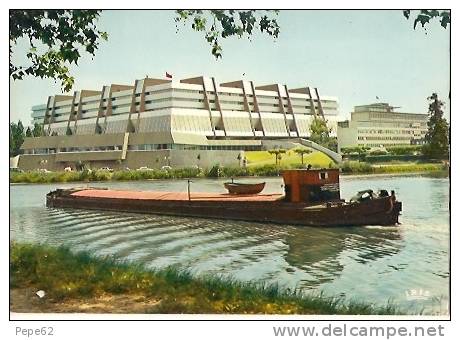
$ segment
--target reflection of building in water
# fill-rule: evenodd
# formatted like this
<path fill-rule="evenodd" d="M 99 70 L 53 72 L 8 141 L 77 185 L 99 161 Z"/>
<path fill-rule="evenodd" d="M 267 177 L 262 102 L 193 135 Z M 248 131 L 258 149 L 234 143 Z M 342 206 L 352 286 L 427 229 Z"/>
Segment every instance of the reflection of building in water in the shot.
<path fill-rule="evenodd" d="M 290 248 L 284 258 L 288 263 L 313 277 L 309 284 L 315 286 L 329 282 L 336 278 L 343 270 L 344 266 L 340 259 L 340 254 L 344 251 L 351 250 L 355 252 L 354 260 L 363 264 L 388 256 L 394 255 L 400 251 L 401 246 L 400 242 L 394 242 L 401 240 L 401 235 L 399 229 L 391 228 L 372 229 L 364 228 L 292 228 L 286 238 L 286 242 Z"/>

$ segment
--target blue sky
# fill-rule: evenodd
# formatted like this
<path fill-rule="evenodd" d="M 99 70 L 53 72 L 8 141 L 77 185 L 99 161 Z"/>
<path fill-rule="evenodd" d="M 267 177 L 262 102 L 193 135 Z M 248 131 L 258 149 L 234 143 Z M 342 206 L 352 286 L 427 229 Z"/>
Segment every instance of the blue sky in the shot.
<path fill-rule="evenodd" d="M 401 107 L 401 112 L 427 112 L 427 96 L 436 91 L 444 101 L 448 99 L 450 70 L 449 57 L 449 31 L 432 22 L 425 33 L 423 29 L 412 30 L 412 23 L 403 18 L 402 11 L 314 11 L 282 11 L 277 17 L 282 32 L 277 40 L 257 33 L 251 40 L 233 38 L 222 40 L 223 58 L 216 61 L 202 35 L 180 25 L 177 34 L 172 11 L 103 11 L 98 26 L 109 33 L 109 40 L 101 45 L 94 58 L 85 55 L 71 70 L 76 79 L 74 90 L 87 89 L 99 90 L 110 83 L 123 84 L 133 84 L 134 80 L 145 77 L 163 77 L 166 70 L 176 78 L 185 78 L 199 75 L 214 76 L 220 82 L 242 79 L 252 80 L 259 85 L 277 83 L 287 84 L 290 89 L 307 85 L 319 88 L 320 94 L 338 96 L 341 117 L 348 117 L 354 106 L 375 102 L 378 95 L 379 99 Z M 60 93 L 60 85 L 52 80 L 27 78 L 21 81 L 11 81 L 11 119 L 30 123 L 30 106 L 45 103 L 47 96 Z M 20 43 L 15 50 L 14 61 L 21 61 L 26 52 L 25 44 Z"/>

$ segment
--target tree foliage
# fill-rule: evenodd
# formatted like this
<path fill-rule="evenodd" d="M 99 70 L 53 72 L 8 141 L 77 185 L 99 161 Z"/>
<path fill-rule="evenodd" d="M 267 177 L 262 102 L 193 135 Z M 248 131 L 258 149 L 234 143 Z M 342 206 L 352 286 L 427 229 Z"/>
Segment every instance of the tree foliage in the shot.
<path fill-rule="evenodd" d="M 9 37 L 10 41 L 9 52 L 10 58 L 9 73 L 13 80 L 19 80 L 28 75 L 41 78 L 50 78 L 59 80 L 63 91 L 68 92 L 74 84 L 74 77 L 70 76 L 69 67 L 72 63 L 77 65 L 83 50 L 93 56 L 98 48 L 101 40 L 107 40 L 108 34 L 97 29 L 96 24 L 100 14 L 100 10 L 10 10 L 9 17 Z M 29 43 L 29 50 L 26 56 L 28 61 L 26 65 L 15 64 L 12 59 L 13 53 L 13 48 L 22 38 Z"/>
<path fill-rule="evenodd" d="M 331 130 L 327 125 L 327 121 L 322 119 L 318 117 L 315 117 L 312 121 L 310 125 L 310 139 L 321 140 L 326 139 L 331 131 Z"/>
<path fill-rule="evenodd" d="M 429 111 L 428 131 L 425 137 L 427 143 L 423 149 L 424 154 L 432 158 L 444 159 L 449 157 L 449 126 L 446 120 L 443 116 L 443 109 L 444 103 L 438 99 L 438 95 L 434 92 L 430 97 L 426 98 L 430 101 L 428 112 Z"/>
<path fill-rule="evenodd" d="M 42 124 L 36 123 L 35 122 L 32 132 L 33 137 L 39 137 L 44 135 L 44 129 Z"/>
<path fill-rule="evenodd" d="M 268 153 L 274 155 L 275 157 L 275 165 L 278 165 L 282 158 L 282 154 L 285 154 L 286 152 L 286 150 L 284 149 L 277 149 L 279 148 L 275 149 L 268 150 Z"/>
<path fill-rule="evenodd" d="M 315 117 L 312 121 L 310 125 L 310 135 L 309 139 L 314 142 L 327 148 L 334 151 L 337 151 L 337 139 L 330 136 L 332 129 L 327 126 L 327 121 L 319 117 Z"/>
<path fill-rule="evenodd" d="M 181 22 L 185 25 L 191 22 L 191 28 L 195 31 L 203 33 L 205 39 L 211 47 L 211 53 L 217 59 L 222 57 L 222 46 L 219 40 L 235 36 L 239 38 L 247 37 L 249 40 L 257 29 L 262 33 L 278 39 L 280 29 L 276 19 L 274 18 L 278 13 L 278 11 L 242 10 L 177 10 L 175 19 L 176 25 Z"/>
<path fill-rule="evenodd" d="M 342 147 L 341 149 L 341 153 L 345 155 L 357 154 L 358 155 L 365 155 L 369 152 L 370 148 L 371 147 L 363 146 L 358 146 L 354 147 Z"/>
<path fill-rule="evenodd" d="M 25 134 L 26 137 L 33 137 L 32 131 L 30 127 L 27 127 Z"/>
<path fill-rule="evenodd" d="M 401 146 L 392 146 L 386 147 L 386 149 L 390 154 L 395 155 L 413 155 L 419 153 L 423 150 L 421 145 L 403 145 Z"/>
<path fill-rule="evenodd" d="M 413 27 L 415 29 L 417 28 L 418 24 L 426 30 L 425 24 L 426 25 L 432 20 L 438 18 L 441 26 L 446 29 L 449 24 L 450 26 L 451 19 L 451 15 L 450 11 L 446 10 L 420 10 L 416 11 L 412 10 L 403 10 L 403 14 L 406 18 L 410 20 L 411 12 L 416 12 Z"/>
<path fill-rule="evenodd" d="M 304 155 L 313 152 L 309 149 L 303 148 L 297 148 L 293 151 L 301 157 L 301 164 L 304 164 Z"/>
<path fill-rule="evenodd" d="M 9 132 L 10 136 L 10 140 L 9 151 L 10 157 L 13 157 L 19 154 L 20 150 L 20 148 L 24 142 L 25 134 L 23 123 L 19 119 L 18 123 L 13 123 L 15 122 L 10 123 Z"/>
<path fill-rule="evenodd" d="M 9 142 L 9 149 L 10 157 L 17 156 L 20 152 L 20 148 L 24 141 L 25 137 L 36 137 L 43 136 L 43 125 L 36 123 L 33 128 L 29 127 L 25 130 L 21 119 L 17 123 L 13 122 L 10 123 L 9 130 L 10 137 Z"/>

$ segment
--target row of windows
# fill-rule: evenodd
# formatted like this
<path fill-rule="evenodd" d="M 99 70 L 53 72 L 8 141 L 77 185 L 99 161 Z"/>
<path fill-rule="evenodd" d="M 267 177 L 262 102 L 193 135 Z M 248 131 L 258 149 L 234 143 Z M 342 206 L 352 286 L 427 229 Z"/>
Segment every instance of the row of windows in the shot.
<path fill-rule="evenodd" d="M 56 149 L 54 148 L 37 148 L 33 149 L 28 149 L 24 151 L 24 154 L 52 154 L 56 153 Z"/>
<path fill-rule="evenodd" d="M 408 140 L 412 139 L 412 137 L 398 136 L 376 136 L 368 137 L 358 136 L 358 140 Z"/>
<path fill-rule="evenodd" d="M 238 151 L 242 150 L 247 151 L 260 151 L 262 146 L 232 145 L 198 145 L 176 144 L 141 144 L 139 145 L 130 145 L 127 150 L 134 151 L 143 151 L 166 150 L 231 150 Z"/>
<path fill-rule="evenodd" d="M 128 146 L 128 150 L 137 151 L 144 151 L 161 150 L 170 149 L 171 144 L 140 144 L 138 145 L 132 145 Z"/>
<path fill-rule="evenodd" d="M 191 90 L 183 89 L 162 89 L 160 90 L 145 92 L 145 95 L 157 94 L 166 93 L 178 94 L 182 93 L 186 93 L 197 94 L 195 93 L 203 94 L 204 91 Z M 222 96 L 237 97 L 244 97 L 244 94 L 225 92 L 218 92 L 218 94 Z M 257 95 L 258 98 L 263 99 L 274 99 L 278 100 L 280 98 L 277 96 Z M 125 96 L 113 97 L 110 98 L 112 102 L 118 100 L 130 98 L 130 94 Z M 68 105 L 56 106 L 54 108 L 55 110 L 68 107 L 72 105 L 72 104 L 66 104 Z M 310 100 L 307 98 L 303 99 L 295 98 L 291 98 L 292 102 Z M 99 100 L 94 100 L 90 102 L 82 102 L 85 104 L 99 102 Z M 211 95 L 215 95 L 215 91 L 207 91 L 207 94 Z M 110 99 L 105 97 L 101 102 L 105 103 Z M 136 93 L 135 97 L 140 97 L 142 93 Z M 253 97 L 253 94 L 246 94 L 247 97 Z M 78 103 L 74 103 L 73 105 L 76 107 L 80 104 Z M 286 97 L 281 98 L 286 101 L 289 99 Z M 329 102 L 334 103 L 334 101 L 323 101 L 325 103 Z M 49 108 L 52 109 L 52 107 Z"/>
<path fill-rule="evenodd" d="M 177 115 L 154 117 L 143 117 L 141 115 L 139 128 L 137 132 L 143 132 L 166 131 L 173 129 L 179 131 L 202 132 L 210 132 L 209 116 Z M 112 133 L 120 133 L 128 131 L 129 121 L 127 116 L 124 120 L 110 120 L 110 117 L 105 124 L 102 117 L 99 121 L 99 127 L 97 130 L 95 122 L 89 124 L 85 124 L 85 119 L 80 120 L 77 129 L 77 134 Z M 236 117 L 224 115 L 224 120 L 227 130 L 236 131 L 251 131 L 251 127 L 249 117 Z M 284 132 L 285 128 L 284 117 L 278 112 L 278 118 L 266 117 L 262 114 L 263 123 L 267 131 L 278 132 Z M 54 131 L 59 135 L 63 135 L 67 134 L 67 127 L 56 127 L 52 124 L 52 131 Z M 133 124 L 137 125 L 137 113 L 132 120 Z M 164 108 L 156 109 L 149 111 L 161 110 Z M 294 120 L 290 122 L 294 126 Z M 131 130 L 135 126 L 131 124 Z M 72 129 L 72 134 L 76 133 Z M 219 129 L 223 130 L 223 126 Z M 294 127 L 290 130 L 294 131 Z M 218 124 L 214 121 L 213 124 Z"/>
<path fill-rule="evenodd" d="M 158 103 L 164 102 L 177 101 L 189 102 L 198 103 L 203 103 L 204 101 L 205 100 L 201 99 L 183 98 L 177 97 L 169 97 L 167 98 L 163 98 L 154 100 L 150 100 L 144 102 L 147 104 Z M 244 105 L 244 102 L 238 101 L 219 100 L 220 103 L 223 104 L 240 105 Z M 209 103 L 215 103 L 215 100 L 209 100 Z M 278 105 L 273 105 L 276 106 Z"/>
<path fill-rule="evenodd" d="M 244 105 L 244 102 L 236 101 L 235 101 L 219 100 L 221 104 L 225 104 L 240 105 Z"/>
<path fill-rule="evenodd" d="M 122 145 L 117 145 L 113 146 L 108 146 L 88 147 L 78 147 L 60 148 L 59 147 L 58 152 L 85 152 L 106 151 L 121 151 L 122 149 Z"/>
<path fill-rule="evenodd" d="M 385 130 L 381 129 L 377 130 L 373 129 L 360 129 L 359 128 L 358 133 L 379 134 L 411 134 L 420 133 L 420 131 L 408 130 L 395 130 L 387 129 Z"/>
<path fill-rule="evenodd" d="M 261 151 L 261 145 L 198 145 L 176 144 L 141 144 L 139 145 L 130 145 L 127 150 L 134 151 L 144 151 L 167 150 L 225 150 L 242 151 L 240 150 L 249 151 Z M 114 146 L 82 147 L 78 147 L 60 148 L 56 150 L 55 148 L 40 148 L 25 150 L 25 154 L 47 154 L 75 152 L 97 152 L 118 151 L 122 151 L 122 145 L 116 145 Z"/>
<path fill-rule="evenodd" d="M 410 143 L 403 143 L 399 142 L 393 143 L 389 143 L 385 142 L 384 146 L 391 146 L 410 145 L 421 145 L 425 143 L 421 140 L 411 140 Z M 384 145 L 377 143 L 359 143 L 358 146 L 377 147 L 381 147 Z"/>
<path fill-rule="evenodd" d="M 417 117 L 417 115 L 412 115 L 393 113 L 370 113 L 369 117 L 371 118 L 369 119 L 381 119 L 392 120 L 396 119 L 407 120 L 426 120 L 426 117 L 423 115 L 418 115 L 421 117 Z"/>
<path fill-rule="evenodd" d="M 211 145 L 213 146 L 208 145 L 204 146 L 196 145 L 191 145 L 173 144 L 171 149 L 180 150 L 225 150 L 242 151 L 240 150 L 249 151 L 259 151 L 261 150 L 261 146 L 255 146 L 233 145 Z"/>
<path fill-rule="evenodd" d="M 410 123 L 406 123 L 390 122 L 370 122 L 366 121 L 365 123 L 364 121 L 364 126 L 369 127 L 367 126 L 372 125 L 372 127 L 378 127 L 397 128 L 414 128 L 421 129 L 426 128 L 427 124 L 426 122 Z"/>
<path fill-rule="evenodd" d="M 184 98 L 171 96 L 171 97 L 152 100 L 144 102 L 147 104 L 158 103 L 172 101 L 178 101 L 202 103 L 205 101 L 202 99 Z M 259 106 L 265 108 L 260 111 L 276 112 L 280 112 L 277 110 L 273 111 L 271 107 L 279 108 L 279 104 L 259 103 Z M 82 114 L 93 113 L 98 113 L 100 110 L 103 111 L 107 109 L 107 105 L 102 105 L 99 109 L 99 107 L 87 109 L 81 111 Z M 240 101 L 220 100 L 221 104 L 235 105 L 239 105 L 243 106 L 244 102 Z M 302 110 L 312 108 L 309 106 L 301 105 L 297 104 L 293 104 L 292 107 L 296 109 L 300 109 Z M 121 104 L 120 106 L 114 105 L 112 107 L 113 111 L 126 106 L 127 111 L 130 107 L 130 103 L 127 104 Z M 163 90 L 155 92 L 148 92 L 147 94 L 162 92 L 168 91 L 166 90 Z M 175 92 L 182 92 L 186 91 L 197 92 L 192 90 L 181 90 Z M 289 109 L 289 105 L 283 104 L 284 108 Z M 231 94 L 227 95 L 236 95 L 241 97 L 244 95 Z M 210 103 L 214 103 L 216 100 L 209 100 Z M 136 105 L 140 105 L 140 102 L 136 100 Z M 55 114 L 55 117 L 59 117 L 61 114 Z M 249 105 L 253 106 L 253 103 L 249 101 Z M 272 99 L 277 97 L 267 97 Z M 74 115 L 78 112 L 73 111 Z M 112 98 L 113 101 L 118 98 Z M 121 97 L 117 99 L 121 99 L 125 97 Z M 79 104 L 75 104 L 76 108 Z M 319 109 L 316 105 L 315 109 Z M 265 97 L 267 96 L 257 96 L 260 97 Z M 251 94 L 247 96 L 252 97 Z M 135 95 L 138 97 L 140 94 Z M 172 106 L 175 107 L 181 107 L 179 106 Z M 105 102 L 108 99 L 104 99 Z M 196 108 L 202 108 L 201 106 Z M 57 109 L 62 107 L 56 107 Z"/>
<path fill-rule="evenodd" d="M 109 146 L 87 147 L 79 147 L 57 148 L 59 149 L 53 148 L 38 148 L 25 150 L 24 154 L 53 154 L 59 152 L 57 153 L 76 152 L 84 152 L 117 151 L 121 151 L 122 149 L 122 145 L 116 145 L 114 146 Z"/>
<path fill-rule="evenodd" d="M 128 119 L 124 120 L 114 121 L 108 121 L 105 130 L 103 125 L 103 121 L 99 120 L 102 128 L 100 133 L 112 133 L 125 132 L 127 131 Z M 139 131 L 144 132 L 153 131 L 152 128 L 159 128 L 159 122 L 161 126 L 161 131 L 167 130 L 169 127 L 169 121 L 166 123 L 162 118 L 146 117 L 143 118 L 141 114 L 141 120 L 148 120 L 150 125 L 146 126 L 142 123 Z M 199 120 L 196 116 L 190 115 L 179 116 L 173 115 L 172 120 L 183 121 L 176 126 L 179 127 L 185 125 L 195 128 L 195 125 L 200 127 L 193 131 L 209 131 L 203 124 L 201 124 L 188 124 L 184 121 L 188 120 L 192 122 L 203 119 L 208 120 L 208 118 L 200 117 Z M 77 130 L 77 134 L 91 134 L 95 133 L 95 124 L 91 123 L 87 124 L 87 120 L 84 118 L 79 120 L 79 125 Z M 263 124 L 267 124 L 267 130 L 278 131 L 284 123 L 278 123 L 272 122 L 272 118 L 265 118 L 262 113 L 262 118 L 267 121 Z M 244 120 L 245 129 L 233 128 L 228 128 L 237 131 L 248 131 L 247 127 L 249 122 L 247 117 L 234 117 L 224 116 L 225 119 L 230 121 L 235 119 L 242 122 Z M 67 134 L 67 127 L 59 128 L 52 126 L 52 130 L 56 132 L 59 135 L 63 135 Z M 156 111 L 168 108 L 177 108 L 190 109 L 190 107 L 182 106 L 168 106 L 159 108 L 151 109 L 145 111 Z M 279 114 L 281 119 L 282 114 L 278 111 L 274 111 L 269 107 L 263 106 L 259 109 L 263 112 L 267 112 Z M 376 130 L 376 133 L 396 133 L 399 131 L 391 130 Z M 370 133 L 366 130 L 360 130 L 360 133 Z M 250 109 L 251 113 L 258 113 L 252 108 Z M 135 121 L 137 116 L 135 116 Z"/>

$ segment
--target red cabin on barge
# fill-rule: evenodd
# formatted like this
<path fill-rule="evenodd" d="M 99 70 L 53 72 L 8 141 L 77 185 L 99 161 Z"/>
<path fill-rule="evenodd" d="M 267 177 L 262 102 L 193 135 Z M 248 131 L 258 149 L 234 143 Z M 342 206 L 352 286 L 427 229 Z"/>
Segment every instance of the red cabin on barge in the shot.
<path fill-rule="evenodd" d="M 206 193 L 190 193 L 127 191 L 91 188 L 58 189 L 47 194 L 47 206 L 55 208 L 73 208 L 120 211 L 153 214 L 158 214 L 252 221 L 258 222 L 318 226 L 392 225 L 397 224 L 402 205 L 396 199 L 393 191 L 390 196 L 385 189 L 376 194 L 371 190 L 364 190 L 347 202 L 340 198 L 339 169 L 306 170 L 287 170 L 283 172 L 285 194 L 249 194 L 238 195 Z"/>

